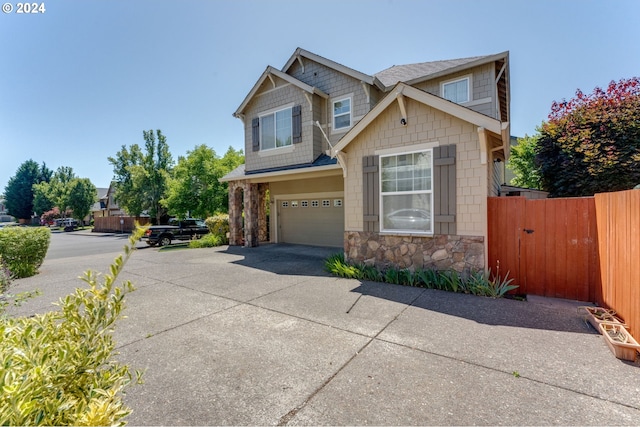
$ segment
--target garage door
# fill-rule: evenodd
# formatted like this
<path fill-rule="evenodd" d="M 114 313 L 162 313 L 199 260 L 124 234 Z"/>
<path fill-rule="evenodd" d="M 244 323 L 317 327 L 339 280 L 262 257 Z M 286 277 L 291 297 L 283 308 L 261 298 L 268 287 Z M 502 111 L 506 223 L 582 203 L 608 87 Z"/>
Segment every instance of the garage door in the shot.
<path fill-rule="evenodd" d="M 318 198 L 316 199 L 287 199 L 278 201 L 278 242 L 310 245 L 343 247 L 344 223 L 344 211 L 342 198 Z"/>

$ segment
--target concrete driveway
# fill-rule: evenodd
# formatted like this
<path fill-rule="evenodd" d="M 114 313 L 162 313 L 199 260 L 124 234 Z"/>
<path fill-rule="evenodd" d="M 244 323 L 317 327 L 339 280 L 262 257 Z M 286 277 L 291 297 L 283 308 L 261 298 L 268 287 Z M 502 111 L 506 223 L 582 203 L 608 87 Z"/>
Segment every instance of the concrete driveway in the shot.
<path fill-rule="evenodd" d="M 258 248 L 224 247 L 212 249 L 158 251 L 150 248 L 135 252 L 122 276 L 133 281 L 138 290 L 128 296 L 127 319 L 120 321 L 116 334 L 120 359 L 134 369 L 145 370 L 144 384 L 131 387 L 125 401 L 135 410 L 127 420 L 132 425 L 606 425 L 640 425 L 640 365 L 616 360 L 601 338 L 576 311 L 577 302 L 531 297 L 528 302 L 489 298 L 336 278 L 323 271 L 323 259 L 336 250 L 288 245 L 266 245 Z M 20 309 L 23 313 L 43 310 L 54 299 L 82 283 L 74 279 L 79 273 L 63 260 L 45 261 L 40 275 L 19 281 L 20 290 L 39 286 L 46 294 Z M 82 269 L 92 268 L 105 272 L 105 260 L 89 255 L 83 259 Z"/>

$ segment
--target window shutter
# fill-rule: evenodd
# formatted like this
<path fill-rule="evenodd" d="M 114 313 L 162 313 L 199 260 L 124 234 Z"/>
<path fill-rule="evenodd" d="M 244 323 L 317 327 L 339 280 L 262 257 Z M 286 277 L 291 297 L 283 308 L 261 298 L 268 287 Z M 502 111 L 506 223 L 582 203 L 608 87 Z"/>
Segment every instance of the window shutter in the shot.
<path fill-rule="evenodd" d="M 259 118 L 254 118 L 252 121 L 252 151 L 259 151 L 260 147 L 259 121 Z"/>
<path fill-rule="evenodd" d="M 368 232 L 379 232 L 379 156 L 363 156 L 363 231 Z"/>
<path fill-rule="evenodd" d="M 293 144 L 302 142 L 302 123 L 301 106 L 297 105 L 292 108 L 292 130 Z"/>
<path fill-rule="evenodd" d="M 456 154 L 456 145 L 434 147 L 433 152 L 434 178 L 434 234 L 441 234 L 456 235 L 456 224 L 455 220 L 456 212 L 456 166 L 455 162 Z"/>

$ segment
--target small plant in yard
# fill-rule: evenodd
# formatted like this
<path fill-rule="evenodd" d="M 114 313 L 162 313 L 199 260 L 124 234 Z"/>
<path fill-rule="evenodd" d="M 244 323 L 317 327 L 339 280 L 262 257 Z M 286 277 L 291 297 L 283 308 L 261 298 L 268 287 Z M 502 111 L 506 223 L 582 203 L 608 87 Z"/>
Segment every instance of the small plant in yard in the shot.
<path fill-rule="evenodd" d="M 134 289 L 128 280 L 118 287 L 115 283 L 143 231 L 141 228 L 130 237 L 128 245 L 124 248 L 125 256 L 120 255 L 110 267 L 110 274 L 103 276 L 88 270 L 81 279 L 87 284 L 89 288 L 79 288 L 72 294 L 59 300 L 59 310 L 28 317 L 0 316 L 0 365 L 3 369 L 0 379 L 0 425 L 125 425 L 123 419 L 132 411 L 123 404 L 123 390 L 135 378 L 128 367 L 113 360 L 115 346 L 112 335 L 116 321 L 122 317 L 125 295 Z M 136 372 L 136 378 L 140 380 L 140 373 Z"/>
<path fill-rule="evenodd" d="M 413 272 L 408 269 L 399 269 L 391 267 L 381 271 L 372 266 L 368 266 L 357 264 L 351 264 L 345 261 L 344 254 L 340 253 L 331 256 L 325 260 L 325 267 L 330 273 L 342 277 L 364 280 L 377 281 L 408 286 L 412 286 L 492 297 L 502 297 L 510 291 L 516 289 L 518 285 L 512 285 L 513 279 L 508 279 L 508 272 L 503 278 L 499 274 L 499 264 L 495 274 L 480 272 L 471 273 L 466 277 L 454 270 L 440 271 L 428 269 L 419 269 Z"/>
<path fill-rule="evenodd" d="M 10 283 L 11 279 L 11 275 L 10 271 L 3 260 L 0 254 L 0 294 L 5 294 L 8 290 Z"/>
<path fill-rule="evenodd" d="M 353 278 L 360 278 L 361 274 L 356 266 L 351 265 L 345 262 L 343 254 L 334 254 L 329 257 L 325 262 L 325 269 L 329 272 L 335 275 L 340 277 Z"/>
<path fill-rule="evenodd" d="M 229 214 L 219 214 L 214 216 L 206 218 L 205 222 L 211 234 L 219 235 L 223 244 L 227 244 L 228 242 L 227 234 L 230 230 L 229 221 Z"/>
<path fill-rule="evenodd" d="M 212 234 L 210 233 L 205 235 L 201 238 L 196 240 L 191 240 L 188 245 L 189 248 L 200 248 L 215 247 L 223 245 L 225 238 L 217 234 Z"/>

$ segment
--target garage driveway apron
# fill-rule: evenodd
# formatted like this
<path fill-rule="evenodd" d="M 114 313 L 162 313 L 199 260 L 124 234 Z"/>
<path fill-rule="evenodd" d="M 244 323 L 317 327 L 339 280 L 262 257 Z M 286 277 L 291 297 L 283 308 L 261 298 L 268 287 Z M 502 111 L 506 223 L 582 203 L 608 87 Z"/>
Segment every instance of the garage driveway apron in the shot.
<path fill-rule="evenodd" d="M 598 334 L 587 325 L 575 309 L 579 303 L 535 297 L 526 302 L 481 297 L 338 278 L 326 274 L 322 261 L 337 249 L 287 245 L 266 245 L 256 248 L 228 247 L 192 250 L 140 250 L 133 255 L 121 277 L 132 280 L 138 289 L 127 297 L 126 318 L 117 325 L 118 360 L 145 372 L 143 385 L 131 386 L 124 401 L 135 411 L 127 420 L 132 425 L 462 425 L 466 424 L 497 425 L 640 425 L 640 366 L 615 359 Z M 26 283 L 30 286 L 45 278 L 42 274 Z M 21 310 L 42 309 L 42 303 Z M 46 270 L 55 275 L 55 264 Z"/>

